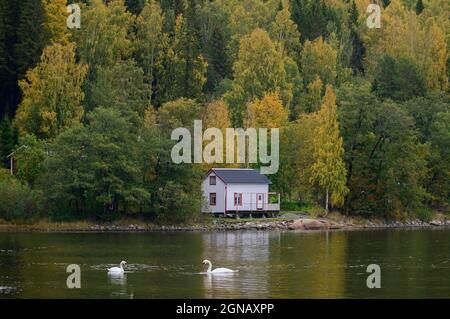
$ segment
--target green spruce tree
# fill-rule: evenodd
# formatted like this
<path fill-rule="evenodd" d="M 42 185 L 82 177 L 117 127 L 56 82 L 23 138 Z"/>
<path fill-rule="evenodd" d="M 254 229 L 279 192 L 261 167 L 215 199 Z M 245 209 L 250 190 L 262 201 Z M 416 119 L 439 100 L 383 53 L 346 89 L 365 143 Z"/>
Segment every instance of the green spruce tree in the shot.
<path fill-rule="evenodd" d="M 14 58 L 14 48 L 19 2 L 6 0 L 0 0 L 0 119 L 7 115 L 7 116 L 12 117 L 19 99 L 19 91 L 17 83 L 17 79 L 16 68 Z"/>
<path fill-rule="evenodd" d="M 45 12 L 41 0 L 24 0 L 20 5 L 20 13 L 16 33 L 17 41 L 14 50 L 15 55 L 14 59 L 17 67 L 19 78 L 23 78 L 27 70 L 34 67 L 38 62 L 43 49 L 47 43 L 47 33 L 44 26 L 45 20 Z"/>
<path fill-rule="evenodd" d="M 363 62 L 365 55 L 366 50 L 364 44 L 358 31 L 358 22 L 359 14 L 356 5 L 355 1 L 353 0 L 350 7 L 349 12 L 349 21 L 350 35 L 350 39 L 352 46 L 352 53 L 350 59 L 350 65 L 352 69 L 354 75 L 364 74 L 364 67 Z"/>
<path fill-rule="evenodd" d="M 7 116 L 0 122 L 0 155 L 1 157 L 0 166 L 8 167 L 10 161 L 6 157 L 12 152 L 16 143 L 14 135 L 14 132 L 12 127 L 11 122 Z"/>
<path fill-rule="evenodd" d="M 422 0 L 418 0 L 416 4 L 415 10 L 417 15 L 419 15 L 423 12 L 424 8 L 425 8 Z"/>

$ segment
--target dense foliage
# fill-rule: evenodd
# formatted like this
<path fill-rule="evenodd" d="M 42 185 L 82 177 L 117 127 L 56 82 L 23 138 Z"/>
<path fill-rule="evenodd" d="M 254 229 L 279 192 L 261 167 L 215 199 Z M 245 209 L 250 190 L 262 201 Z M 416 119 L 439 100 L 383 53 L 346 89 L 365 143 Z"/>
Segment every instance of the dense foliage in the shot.
<path fill-rule="evenodd" d="M 194 119 L 202 119 L 205 127 L 280 127 L 280 171 L 271 177 L 273 190 L 281 192 L 283 200 L 324 205 L 342 209 L 345 213 L 369 216 L 398 217 L 408 214 L 418 214 L 429 208 L 447 210 L 450 203 L 449 23 L 445 0 L 401 0 L 383 1 L 381 29 L 369 29 L 366 24 L 368 0 L 100 0 L 80 1 L 82 12 L 81 29 L 66 29 L 66 4 L 77 1 L 24 0 L 17 1 L 0 0 L 0 165 L 4 168 L 0 177 L 0 218 L 15 219 L 46 216 L 57 219 L 94 217 L 108 219 L 123 215 L 147 216 L 165 222 L 180 222 L 196 218 L 202 204 L 200 185 L 203 173 L 214 164 L 174 165 L 170 157 L 173 142 L 170 138 L 171 129 L 181 126 L 192 128 Z M 5 157 L 15 150 L 15 177 L 8 177 L 9 160 Z"/>

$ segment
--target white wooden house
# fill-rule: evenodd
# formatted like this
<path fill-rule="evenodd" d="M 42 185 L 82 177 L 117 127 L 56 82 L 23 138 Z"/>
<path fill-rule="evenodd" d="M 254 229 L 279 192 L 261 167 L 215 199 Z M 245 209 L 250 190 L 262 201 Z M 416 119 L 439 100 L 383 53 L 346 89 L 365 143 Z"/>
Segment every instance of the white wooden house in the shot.
<path fill-rule="evenodd" d="M 278 193 L 269 193 L 270 180 L 258 170 L 252 169 L 244 169 L 212 168 L 206 175 L 202 183 L 202 189 L 205 200 L 205 205 L 203 205 L 202 212 L 207 213 L 212 213 L 216 215 L 240 216 L 271 215 L 278 213 L 280 209 L 280 197 Z"/>

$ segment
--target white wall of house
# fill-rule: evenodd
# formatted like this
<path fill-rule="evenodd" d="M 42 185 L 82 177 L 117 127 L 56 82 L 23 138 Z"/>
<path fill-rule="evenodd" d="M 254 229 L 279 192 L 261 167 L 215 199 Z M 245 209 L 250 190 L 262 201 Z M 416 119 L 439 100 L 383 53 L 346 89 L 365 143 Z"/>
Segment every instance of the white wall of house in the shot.
<path fill-rule="evenodd" d="M 226 211 L 257 211 L 259 206 L 263 210 L 267 210 L 269 199 L 269 184 L 263 184 L 233 183 L 225 184 L 213 171 L 202 181 L 202 189 L 205 202 L 202 208 L 202 212 L 207 213 L 223 213 Z M 242 194 L 242 205 L 235 205 L 234 199 L 236 194 Z M 216 205 L 210 205 L 210 193 L 216 193 Z M 210 176 L 216 176 L 216 185 L 210 185 Z M 260 193 L 262 196 L 262 202 L 258 203 L 257 197 Z"/>
<path fill-rule="evenodd" d="M 263 194 L 263 210 L 267 207 L 268 200 L 269 184 L 227 184 L 227 192 L 226 196 L 227 206 L 227 211 L 257 211 L 257 194 Z M 234 194 L 238 193 L 242 194 L 242 206 L 234 206 Z"/>
<path fill-rule="evenodd" d="M 213 173 L 211 173 L 203 180 L 202 185 L 203 195 L 206 202 L 202 209 L 202 212 L 217 213 L 224 213 L 225 201 L 225 185 L 223 181 L 218 177 L 216 177 L 216 185 L 210 185 L 210 181 L 209 176 L 217 176 Z M 209 205 L 210 197 L 210 193 L 216 193 L 216 205 L 214 206 Z"/>

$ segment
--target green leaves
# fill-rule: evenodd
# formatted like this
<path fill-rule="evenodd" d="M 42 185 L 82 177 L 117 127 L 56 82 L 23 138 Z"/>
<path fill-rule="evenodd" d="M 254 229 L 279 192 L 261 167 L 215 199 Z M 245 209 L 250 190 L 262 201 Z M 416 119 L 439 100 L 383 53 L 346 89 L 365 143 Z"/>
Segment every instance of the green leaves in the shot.
<path fill-rule="evenodd" d="M 138 128 L 141 124 L 146 109 L 150 106 L 150 98 L 151 90 L 149 85 L 145 83 L 143 70 L 137 66 L 133 60 L 127 60 L 115 64 L 111 67 L 100 67 L 97 71 L 97 76 L 95 81 L 91 83 L 91 102 L 94 107 L 102 106 L 106 107 L 113 108 L 119 111 L 121 116 L 130 119 Z"/>
<path fill-rule="evenodd" d="M 449 177 L 450 167 L 450 128 L 450 112 L 448 96 L 434 94 L 426 97 L 416 98 L 410 100 L 402 106 L 414 119 L 420 141 L 428 145 L 430 151 L 427 155 L 427 171 L 423 183 L 424 187 L 428 193 L 427 202 L 433 206 L 438 206 L 449 203 L 450 198 L 449 193 L 449 185 L 450 181 Z"/>
<path fill-rule="evenodd" d="M 294 58 L 298 55 L 301 46 L 300 41 L 300 33 L 297 26 L 291 19 L 291 14 L 288 7 L 286 5 L 283 9 L 276 14 L 275 20 L 272 24 L 271 29 L 271 34 L 273 39 L 279 42 L 282 48 L 282 53 L 290 56 Z"/>
<path fill-rule="evenodd" d="M 370 84 L 364 81 L 345 85 L 338 91 L 338 108 L 342 135 L 344 139 L 345 157 L 346 166 L 348 171 L 347 182 L 350 192 L 346 200 L 346 207 L 349 212 L 366 215 L 375 214 L 382 214 L 387 217 L 399 212 L 412 211 L 420 207 L 426 195 L 423 188 L 423 179 L 426 173 L 426 159 L 428 152 L 428 147 L 419 141 L 414 125 L 413 119 L 397 104 L 391 101 L 385 102 L 381 101 L 370 92 Z"/>
<path fill-rule="evenodd" d="M 83 8 L 82 28 L 75 34 L 75 38 L 79 55 L 83 62 L 95 67 L 104 66 L 111 66 L 120 61 L 130 56 L 132 52 L 131 40 L 129 36 L 133 20 L 131 13 L 127 12 L 123 1 L 112 1 L 107 6 L 100 0 L 93 0 L 91 4 Z M 92 68 L 90 73 L 94 72 L 95 68 Z"/>
<path fill-rule="evenodd" d="M 164 68 L 163 64 L 165 59 L 169 44 L 169 38 L 167 33 L 163 32 L 163 28 L 165 21 L 165 17 L 159 5 L 152 0 L 146 3 L 140 15 L 136 17 L 135 26 L 136 29 L 134 42 L 135 46 L 135 55 L 139 66 L 141 66 L 144 72 L 145 83 L 149 85 L 151 90 L 149 97 L 149 103 L 152 104 L 152 95 L 157 92 L 159 96 L 160 90 L 164 85 L 164 79 L 160 76 L 164 74 Z M 161 103 L 161 99 L 157 97 L 157 103 Z"/>
<path fill-rule="evenodd" d="M 0 155 L 1 157 L 0 166 L 4 166 L 9 163 L 9 158 L 5 158 L 12 153 L 15 145 L 17 141 L 13 128 L 9 119 L 6 117 L 0 121 Z"/>
<path fill-rule="evenodd" d="M 131 133 L 131 124 L 121 117 L 119 112 L 113 109 L 98 108 L 89 115 L 89 126 L 74 128 L 58 136 L 51 150 L 51 155 L 46 162 L 47 178 L 43 183 L 47 185 L 51 193 L 49 197 L 54 200 L 63 200 L 75 203 L 75 212 L 93 212 L 102 213 L 119 211 L 121 205 L 128 205 L 139 204 L 148 197 L 148 193 L 142 188 L 138 163 L 137 137 Z"/>
<path fill-rule="evenodd" d="M 43 49 L 48 42 L 47 31 L 44 26 L 45 18 L 45 12 L 41 1 L 31 0 L 24 0 L 21 4 L 16 33 L 17 39 L 14 50 L 15 60 L 17 67 L 19 78 L 23 77 L 28 69 L 34 67 L 39 60 Z"/>
<path fill-rule="evenodd" d="M 169 62 L 172 68 L 172 82 L 169 82 L 169 88 L 168 93 L 172 100 L 181 97 L 193 98 L 200 97 L 206 80 L 205 76 L 208 64 L 199 50 L 198 44 L 198 40 L 184 17 L 180 15 L 176 18 L 175 33 L 172 40 L 171 51 L 169 54 Z"/>
<path fill-rule="evenodd" d="M 243 124 L 243 112 L 247 103 L 257 98 L 261 98 L 267 93 L 279 91 L 284 98 L 293 93 L 288 90 L 286 75 L 283 56 L 274 43 L 270 38 L 267 32 L 262 29 L 258 29 L 242 39 L 238 58 L 233 67 L 235 78 L 233 82 L 232 90 L 227 94 L 227 98 L 231 107 L 232 122 L 237 127 Z"/>
<path fill-rule="evenodd" d="M 303 77 L 306 85 L 314 81 L 317 75 L 324 84 L 335 84 L 337 73 L 337 53 L 335 49 L 320 37 L 312 42 L 306 40 L 301 56 L 301 64 Z"/>
<path fill-rule="evenodd" d="M 423 1 L 393 1 L 383 10 L 383 27 L 374 33 L 364 25 L 365 1 L 292 0 L 188 1 L 133 0 L 83 1 L 81 29 L 66 30 L 64 0 L 26 0 L 19 2 L 0 0 L 0 116 L 14 117 L 14 125 L 21 133 L 21 145 L 28 145 L 17 153 L 18 178 L 22 183 L 43 191 L 48 204 L 56 214 L 83 214 L 87 216 L 138 213 L 164 220 L 179 221 L 196 217 L 201 200 L 201 167 L 172 164 L 170 132 L 175 127 L 190 127 L 196 118 L 223 129 L 229 126 L 281 126 L 281 160 L 279 173 L 273 177 L 275 189 L 288 196 L 318 202 L 328 196 L 334 206 L 344 206 L 348 213 L 387 215 L 416 209 L 424 204 L 434 207 L 448 206 L 448 148 L 448 20 L 442 8 L 444 0 Z M 0 156 L 8 155 L 18 142 L 9 122 L 6 118 L 0 125 Z M 16 190 L 20 196 L 29 192 L 19 185 Z M 338 94 L 337 107 L 333 90 Z"/>
<path fill-rule="evenodd" d="M 18 147 L 14 155 L 14 159 L 17 163 L 16 162 L 17 175 L 18 179 L 26 183 L 31 186 L 35 186 L 36 181 L 42 173 L 42 164 L 47 156 L 47 148 L 45 142 L 36 138 L 36 136 L 32 135 L 26 135 L 20 138 Z"/>
<path fill-rule="evenodd" d="M 373 83 L 373 89 L 377 95 L 383 98 L 390 98 L 397 101 L 405 101 L 414 97 L 424 95 L 426 91 L 425 82 L 417 67 L 406 58 L 402 58 L 398 61 L 394 60 L 392 57 L 385 55 L 381 60 L 377 67 Z"/>

